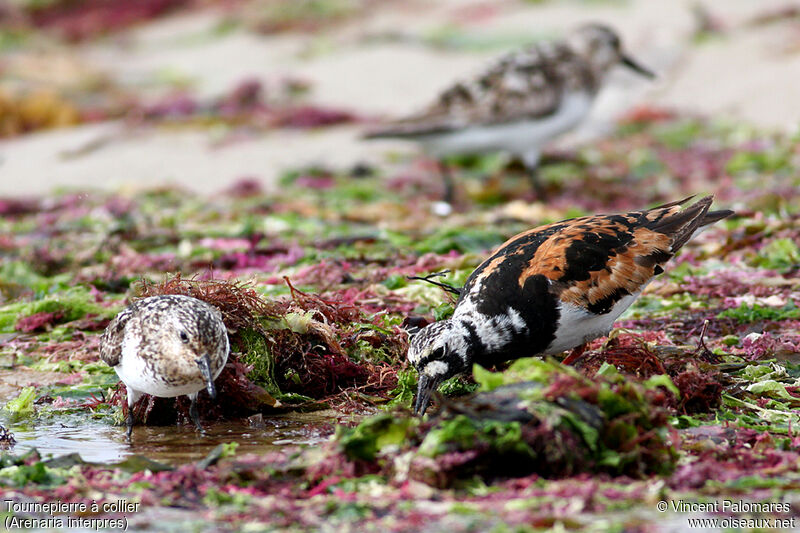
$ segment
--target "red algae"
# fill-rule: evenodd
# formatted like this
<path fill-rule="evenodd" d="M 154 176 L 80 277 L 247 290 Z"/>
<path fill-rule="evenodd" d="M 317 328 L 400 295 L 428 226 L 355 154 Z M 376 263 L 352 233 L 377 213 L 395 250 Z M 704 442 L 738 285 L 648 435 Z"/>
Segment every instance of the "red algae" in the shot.
<path fill-rule="evenodd" d="M 62 311 L 57 311 L 53 312 L 39 312 L 19 319 L 15 326 L 16 330 L 28 333 L 47 330 L 64 318 L 65 313 Z"/>
<path fill-rule="evenodd" d="M 699 351 L 662 352 L 670 356 L 666 358 L 660 356 L 649 343 L 658 342 L 659 346 L 672 345 L 663 332 L 651 331 L 640 334 L 621 334 L 609 342 L 604 348 L 588 352 L 579 357 L 575 365 L 579 371 L 590 377 L 594 376 L 603 363 L 608 363 L 627 376 L 643 381 L 655 375 L 669 375 L 679 392 L 678 398 L 671 394 L 666 395 L 659 403 L 681 413 L 691 413 L 708 412 L 720 406 L 725 380 L 719 372 L 707 369 L 709 365 L 708 358 Z"/>
<path fill-rule="evenodd" d="M 121 5 L 113 0 L 80 0 L 76 2 L 55 2 L 31 9 L 29 13 L 34 24 L 39 27 L 55 31 L 68 40 L 76 41 L 122 29 L 135 23 L 154 18 L 174 10 L 191 4 L 190 0 L 142 0 Z"/>

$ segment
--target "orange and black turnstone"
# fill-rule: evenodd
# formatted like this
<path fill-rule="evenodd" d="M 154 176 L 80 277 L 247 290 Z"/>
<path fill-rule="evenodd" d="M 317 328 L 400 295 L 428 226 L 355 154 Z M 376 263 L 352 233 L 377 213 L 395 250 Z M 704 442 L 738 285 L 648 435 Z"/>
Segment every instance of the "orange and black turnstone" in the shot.
<path fill-rule="evenodd" d="M 472 273 L 462 289 L 452 318 L 428 325 L 412 337 L 407 357 L 420 373 L 415 412 L 424 413 L 433 392 L 444 379 L 471 371 L 473 363 L 489 367 L 505 361 L 528 356 L 556 354 L 582 345 L 609 332 L 614 322 L 634 301 L 653 278 L 664 271 L 663 266 L 701 228 L 731 215 L 729 210 L 709 211 L 714 197 L 708 196 L 682 209 L 691 198 L 649 209 L 622 214 L 589 216 L 562 221 L 529 230 L 508 240 Z"/>

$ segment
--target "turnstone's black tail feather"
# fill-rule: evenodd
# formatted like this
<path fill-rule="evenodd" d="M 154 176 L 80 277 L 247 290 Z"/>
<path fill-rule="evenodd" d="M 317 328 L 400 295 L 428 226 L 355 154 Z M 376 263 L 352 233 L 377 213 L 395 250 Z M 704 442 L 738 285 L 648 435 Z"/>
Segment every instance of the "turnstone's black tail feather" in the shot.
<path fill-rule="evenodd" d="M 697 195 L 692 195 L 687 197 L 680 200 L 675 201 L 660 205 L 649 210 L 651 211 L 655 211 L 664 209 L 672 207 L 679 206 L 683 205 L 687 203 Z"/>
<path fill-rule="evenodd" d="M 713 201 L 713 196 L 709 195 L 699 200 L 690 206 L 680 211 L 665 213 L 657 218 L 654 224 L 650 225 L 649 229 L 672 237 L 671 252 L 674 254 L 689 240 L 700 227 L 713 223 L 734 213 L 729 210 L 723 210 L 711 212 L 708 211 Z M 692 198 L 687 199 L 657 208 L 650 212 L 661 210 L 665 208 L 670 211 L 675 207 L 682 205 Z"/>
<path fill-rule="evenodd" d="M 702 227 L 711 224 L 728 217 L 734 214 L 735 212 L 731 210 L 719 210 L 717 211 L 707 212 L 700 225 Z"/>

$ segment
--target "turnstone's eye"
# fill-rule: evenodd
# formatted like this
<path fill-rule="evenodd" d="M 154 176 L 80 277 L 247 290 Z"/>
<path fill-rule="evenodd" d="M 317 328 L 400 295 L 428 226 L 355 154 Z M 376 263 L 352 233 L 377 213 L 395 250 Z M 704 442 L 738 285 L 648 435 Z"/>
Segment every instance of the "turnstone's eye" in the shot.
<path fill-rule="evenodd" d="M 189 338 L 188 334 L 184 331 L 181 331 L 179 334 L 181 341 L 188 344 Z"/>
<path fill-rule="evenodd" d="M 439 347 L 432 352 L 432 358 L 437 359 L 441 359 L 444 355 L 444 349 L 443 347 Z"/>

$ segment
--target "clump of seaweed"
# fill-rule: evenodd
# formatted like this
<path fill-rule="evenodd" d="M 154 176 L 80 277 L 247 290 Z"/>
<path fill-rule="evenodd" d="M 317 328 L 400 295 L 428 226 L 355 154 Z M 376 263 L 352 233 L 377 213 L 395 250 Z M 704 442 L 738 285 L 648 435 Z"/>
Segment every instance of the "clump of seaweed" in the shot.
<path fill-rule="evenodd" d="M 326 298 L 298 290 L 285 278 L 291 293 L 291 299 L 283 302 L 279 320 L 269 322 L 264 353 L 248 354 L 244 358 L 254 364 L 263 363 L 265 357 L 270 358 L 270 366 L 262 379 L 273 380 L 275 387 L 281 391 L 299 394 L 317 399 L 325 399 L 351 388 L 369 394 L 386 394 L 397 385 L 396 370 L 370 356 L 370 352 L 385 354 L 383 346 L 392 344 L 393 360 L 398 360 L 407 347 L 401 342 L 389 342 L 388 336 L 377 334 L 364 335 L 360 326 L 373 326 L 355 304 L 339 299 Z M 375 333 L 368 327 L 366 332 Z"/>
<path fill-rule="evenodd" d="M 74 106 L 59 95 L 49 91 L 43 91 L 21 94 L 11 94 L 5 91 L 0 91 L 0 138 L 13 136 L 30 132 L 35 130 L 57 128 L 77 124 L 80 120 L 79 113 Z"/>
<path fill-rule="evenodd" d="M 64 312 L 61 310 L 51 312 L 39 312 L 28 316 L 22 317 L 16 322 L 15 329 L 18 331 L 28 333 L 40 331 L 45 331 L 54 324 L 59 322 L 64 316 Z"/>
<path fill-rule="evenodd" d="M 259 331 L 263 330 L 261 324 L 264 319 L 277 317 L 280 308 L 278 304 L 267 302 L 250 286 L 245 282 L 208 279 L 183 279 L 180 273 L 158 284 L 143 279 L 136 292 L 141 297 L 171 294 L 190 296 L 206 302 L 220 310 L 225 324 L 231 333 L 250 328 Z"/>
<path fill-rule="evenodd" d="M 424 423 L 399 413 L 377 415 L 350 429 L 340 427 L 337 434 L 337 448 L 348 460 L 356 462 L 358 471 L 383 471 L 398 478 L 410 478 L 439 487 L 448 487 L 458 482 L 476 476 L 489 480 L 538 474 L 547 477 L 562 477 L 584 472 L 606 473 L 635 477 L 672 472 L 677 456 L 666 410 L 653 403 L 660 391 L 623 379 L 619 374 L 588 379 L 568 368 L 550 361 L 527 359 L 515 362 L 505 373 L 491 373 L 476 366 L 476 379 L 481 385 L 482 391 L 467 398 L 447 402 L 434 418 Z"/>
<path fill-rule="evenodd" d="M 613 337 L 600 349 L 587 352 L 578 359 L 575 366 L 580 372 L 589 377 L 595 377 L 604 365 L 610 365 L 626 376 L 642 381 L 647 380 L 654 376 L 665 375 L 669 377 L 677 388 L 678 394 L 665 395 L 662 404 L 681 413 L 693 413 L 708 412 L 720 405 L 725 382 L 725 378 L 708 360 L 714 356 L 705 348 L 701 337 L 701 346 L 693 350 L 671 346 L 656 346 L 647 335 L 627 334 Z M 665 342 L 664 338 L 654 340 Z"/>
<path fill-rule="evenodd" d="M 6 305 L 0 308 L 0 331 L 5 332 L 17 331 L 30 332 L 44 331 L 60 323 L 76 321 L 90 317 L 106 318 L 114 313 L 94 302 L 91 292 L 81 287 L 73 287 L 54 295 L 49 294 L 39 299 L 31 301 L 17 301 Z"/>
<path fill-rule="evenodd" d="M 78 41 L 125 28 L 136 23 L 161 16 L 180 7 L 185 7 L 194 3 L 186 0 L 147 0 L 122 4 L 105 0 L 77 0 L 79 1 L 26 2 L 19 4 L 21 8 L 16 14 L 16 20 L 41 28 L 48 29 L 70 41 Z M 14 17 L 8 16 L 9 20 L 14 21 Z"/>
<path fill-rule="evenodd" d="M 219 309 L 231 337 L 232 345 L 243 334 L 267 334 L 261 323 L 264 319 L 277 316 L 278 305 L 266 301 L 250 286 L 245 283 L 220 280 L 183 279 L 179 273 L 158 284 L 145 279 L 135 288 L 139 298 L 168 294 L 179 294 L 203 300 Z M 216 401 L 212 401 L 204 391 L 199 394 L 198 401 L 205 418 L 212 420 L 232 419 L 239 418 L 274 407 L 277 403 L 274 397 L 247 377 L 253 368 L 240 362 L 238 354 L 232 353 L 224 369 L 215 381 L 219 394 Z M 190 420 L 188 413 L 189 403 L 180 398 L 160 398 L 147 396 L 134 405 L 134 415 L 145 423 L 157 425 L 174 423 L 177 419 Z M 122 396 L 118 391 L 109 402 L 122 404 Z"/>
<path fill-rule="evenodd" d="M 130 118 L 148 123 L 184 123 L 191 122 L 197 125 L 207 124 L 211 121 L 217 121 L 236 126 L 245 126 L 264 129 L 275 128 L 296 128 L 301 129 L 321 127 L 357 121 L 359 119 L 354 113 L 344 110 L 320 107 L 312 105 L 294 105 L 289 103 L 291 94 L 269 99 L 261 81 L 254 79 L 246 79 L 235 86 L 226 94 L 210 102 L 203 101 L 184 94 L 174 95 L 154 105 L 142 106 L 129 114 Z M 290 79 L 284 83 L 281 92 L 290 93 L 294 82 Z M 283 100 L 279 104 L 274 100 Z"/>

